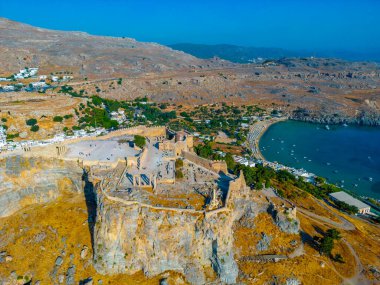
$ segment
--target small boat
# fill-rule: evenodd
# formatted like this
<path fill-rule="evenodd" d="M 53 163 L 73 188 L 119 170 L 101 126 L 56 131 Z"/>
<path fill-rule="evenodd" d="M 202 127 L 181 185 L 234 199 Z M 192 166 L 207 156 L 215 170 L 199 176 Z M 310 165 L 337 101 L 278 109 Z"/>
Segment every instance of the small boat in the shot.
<path fill-rule="evenodd" d="M 332 164 L 328 162 L 325 164 L 329 166 Z"/>
<path fill-rule="evenodd" d="M 330 128 L 327 124 L 325 127 L 326 130 L 330 130 Z"/>
<path fill-rule="evenodd" d="M 371 177 L 369 177 L 369 181 L 372 182 L 373 180 L 373 178 Z"/>
<path fill-rule="evenodd" d="M 349 126 L 345 123 L 342 125 L 345 127 Z"/>

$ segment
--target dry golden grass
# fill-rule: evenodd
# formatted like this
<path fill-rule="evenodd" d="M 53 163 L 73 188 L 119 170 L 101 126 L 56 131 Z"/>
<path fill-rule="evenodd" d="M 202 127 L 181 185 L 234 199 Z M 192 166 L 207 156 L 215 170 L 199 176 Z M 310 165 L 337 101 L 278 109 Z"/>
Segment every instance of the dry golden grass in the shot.
<path fill-rule="evenodd" d="M 285 282 L 286 278 L 294 276 L 304 284 L 340 284 L 344 280 L 351 277 L 355 274 L 356 264 L 354 257 L 343 241 L 336 242 L 333 254 L 341 254 L 345 262 L 341 263 L 335 262 L 325 256 L 321 256 L 313 244 L 312 239 L 313 236 L 319 236 L 329 228 L 310 219 L 303 215 L 298 215 L 300 220 L 304 239 L 309 241 L 304 243 L 304 255 L 274 263 L 258 263 L 250 261 L 238 261 L 239 268 L 244 274 L 242 281 L 249 283 L 263 284 L 272 280 L 273 282 L 273 276 L 277 276 L 278 281 Z M 295 239 L 300 244 L 301 240 L 300 236 L 282 233 L 273 223 L 269 214 L 260 214 L 255 219 L 255 228 L 253 229 L 238 227 L 235 232 L 236 259 L 245 256 L 251 256 L 259 254 L 283 254 L 287 255 L 291 250 L 290 241 Z M 272 236 L 271 246 L 269 250 L 261 252 L 257 252 L 256 245 L 261 238 L 260 233 L 262 232 Z M 343 237 L 360 238 L 355 232 L 342 232 Z"/>
<path fill-rule="evenodd" d="M 53 95 L 34 93 L 24 93 L 7 94 L 0 98 L 0 118 L 5 118 L 8 122 L 2 123 L 9 127 L 8 133 L 13 134 L 25 132 L 27 133 L 27 139 L 44 139 L 53 137 L 55 133 L 62 132 L 64 127 L 70 128 L 76 124 L 75 116 L 60 123 L 53 121 L 54 116 L 74 115 L 74 108 L 78 108 L 78 106 L 81 102 L 85 102 L 85 99 L 79 98 L 74 98 L 63 95 Z M 38 132 L 33 132 L 30 130 L 30 126 L 26 125 L 26 119 L 35 118 L 40 128 Z M 14 141 L 21 140 L 21 138 L 15 138 Z"/>
<path fill-rule="evenodd" d="M 328 218 L 336 222 L 340 222 L 340 219 L 335 215 L 339 214 L 331 208 L 331 211 L 326 211 L 326 209 L 316 202 L 316 199 L 309 194 L 307 194 L 306 197 L 299 197 L 295 199 L 292 200 L 295 204 L 298 207 L 303 208 L 309 211 L 314 213 L 314 214 Z M 319 201 L 327 206 L 325 207 L 329 207 L 322 201 Z"/>
<path fill-rule="evenodd" d="M 4 277 L 9 276 L 12 271 L 16 272 L 18 276 L 27 275 L 33 277 L 33 280 L 42 280 L 41 284 L 52 284 L 49 274 L 50 274 L 54 266 L 55 259 L 62 254 L 63 249 L 65 252 L 64 262 L 58 274 L 64 274 L 70 265 L 70 254 L 74 255 L 72 262 L 76 267 L 76 285 L 81 280 L 91 276 L 94 280 L 102 279 L 104 284 L 157 284 L 162 275 L 149 279 L 144 276 L 142 272 L 137 273 L 131 276 L 126 275 L 104 276 L 97 273 L 94 269 L 91 262 L 92 253 L 91 248 L 91 239 L 89 229 L 87 223 L 87 213 L 86 206 L 83 194 L 66 193 L 63 197 L 54 202 L 43 205 L 38 205 L 30 206 L 7 218 L 0 219 L 0 222 L 3 238 L 14 235 L 14 241 L 4 248 L 0 248 L 0 250 L 6 250 L 13 258 L 12 262 L 3 263 L 0 267 L 0 276 Z M 172 272 L 168 272 L 169 278 L 169 284 L 186 284 L 181 282 L 182 278 L 179 274 Z M 80 252 L 84 244 L 89 246 L 90 250 L 85 260 L 81 260 Z M 36 235 L 42 232 L 46 233 L 46 238 L 42 241 L 38 243 L 35 241 Z M 61 187 L 64 188 L 64 180 Z"/>
<path fill-rule="evenodd" d="M 205 198 L 201 195 L 194 193 L 190 193 L 186 194 L 170 195 L 169 200 L 167 195 L 150 195 L 149 198 L 151 204 L 153 205 L 157 205 L 157 204 L 161 205 L 165 207 L 173 207 L 184 208 L 188 205 L 194 206 L 193 207 L 197 210 L 201 210 L 205 204 Z"/>
<path fill-rule="evenodd" d="M 239 255 L 246 256 L 261 254 L 282 254 L 286 255 L 291 253 L 296 247 L 290 245 L 290 241 L 296 240 L 298 245 L 300 243 L 300 239 L 299 235 L 292 235 L 284 233 L 274 224 L 272 218 L 269 214 L 265 213 L 261 213 L 255 218 L 254 223 L 255 227 L 253 229 L 238 227 L 235 232 L 237 238 L 236 239 L 235 245 L 239 250 Z M 264 233 L 272 238 L 269 249 L 265 251 L 257 251 L 256 248 L 257 243 L 261 240 L 261 233 Z M 240 237 L 246 237 L 241 239 Z"/>

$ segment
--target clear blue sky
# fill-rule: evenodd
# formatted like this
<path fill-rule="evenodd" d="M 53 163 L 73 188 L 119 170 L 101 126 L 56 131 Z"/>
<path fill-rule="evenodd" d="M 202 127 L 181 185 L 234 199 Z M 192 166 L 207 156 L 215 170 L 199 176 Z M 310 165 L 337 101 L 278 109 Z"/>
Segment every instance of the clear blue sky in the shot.
<path fill-rule="evenodd" d="M 116 0 L 41 0 L 35 1 L 27 0 L 0 0 L 0 16 L 42 27 L 53 29 L 86 31 L 92 34 L 133 37 L 141 41 L 153 41 L 165 44 L 185 42 L 210 44 L 223 43 L 263 47 L 277 47 L 293 49 L 339 49 L 361 51 L 380 49 L 380 0 L 260 0 L 237 0 L 231 1 L 217 0 L 169 0 L 165 1 L 133 0 L 128 1 Z"/>

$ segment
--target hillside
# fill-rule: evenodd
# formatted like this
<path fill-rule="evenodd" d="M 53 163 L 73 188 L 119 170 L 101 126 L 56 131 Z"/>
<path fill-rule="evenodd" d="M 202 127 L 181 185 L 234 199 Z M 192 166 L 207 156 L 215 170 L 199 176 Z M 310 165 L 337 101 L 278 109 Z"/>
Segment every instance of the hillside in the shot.
<path fill-rule="evenodd" d="M 367 124 L 380 124 L 380 97 L 378 90 L 380 83 L 380 68 L 376 63 L 356 62 L 325 58 L 283 58 L 276 60 L 266 60 L 260 63 L 240 64 L 217 58 L 203 59 L 153 43 L 142 43 L 133 39 L 95 36 L 80 32 L 53 31 L 34 27 L 0 18 L 0 77 L 10 75 L 25 67 L 39 67 L 39 75 L 56 75 L 69 74 L 74 78 L 68 82 L 54 84 L 56 89 L 47 91 L 47 95 L 57 95 L 63 85 L 70 85 L 77 94 L 88 96 L 96 95 L 117 100 L 127 100 L 139 97 L 147 97 L 152 101 L 189 105 L 209 104 L 221 102 L 232 102 L 236 104 L 256 104 L 263 107 L 280 109 L 297 119 L 330 123 L 353 122 Z M 240 53 L 236 47 L 225 48 L 225 52 L 242 57 L 245 52 Z M 282 55 L 283 50 L 275 49 L 270 52 Z M 29 84 L 33 79 L 21 83 Z"/>
<path fill-rule="evenodd" d="M 0 17 L 0 52 L 1 72 L 8 73 L 27 66 L 38 66 L 47 72 L 55 67 L 73 72 L 77 74 L 99 77 L 133 74 L 144 72 L 155 72 L 193 68 L 197 66 L 205 65 L 205 62 L 190 55 L 153 43 L 142 43 L 130 38 L 121 38 L 94 36 L 81 32 L 70 32 L 56 31 L 33 27 L 29 25 L 18 23 Z"/>

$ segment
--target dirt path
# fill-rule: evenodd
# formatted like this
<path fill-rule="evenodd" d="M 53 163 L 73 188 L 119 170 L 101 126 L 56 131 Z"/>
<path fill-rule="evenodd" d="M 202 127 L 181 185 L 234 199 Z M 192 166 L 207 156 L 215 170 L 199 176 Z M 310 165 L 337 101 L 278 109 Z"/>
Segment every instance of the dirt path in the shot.
<path fill-rule="evenodd" d="M 354 277 L 344 279 L 343 284 L 362 285 L 370 285 L 371 283 L 366 277 L 364 274 L 364 268 L 357 254 L 349 242 L 343 238 L 342 240 L 346 245 L 349 249 L 352 255 L 354 256 L 356 264 L 355 273 Z"/>
<path fill-rule="evenodd" d="M 356 252 L 348 241 L 343 238 L 342 240 L 349 249 L 356 262 L 355 272 L 354 276 L 350 278 L 346 278 L 341 275 L 335 268 L 332 268 L 336 274 L 342 278 L 343 280 L 342 284 L 346 285 L 368 285 L 372 284 L 366 277 L 364 274 L 364 268 L 359 257 Z M 332 213 L 343 223 L 338 223 L 330 219 L 325 217 L 319 216 L 307 210 L 298 207 L 297 211 L 306 216 L 310 219 L 316 222 L 329 224 L 331 226 L 344 230 L 354 230 L 355 226 L 350 222 L 339 215 Z M 262 193 L 269 198 L 274 196 L 279 198 L 292 204 L 291 202 L 286 199 L 279 197 L 272 189 L 267 189 Z M 319 205 L 325 208 L 326 210 L 331 211 L 326 205 L 317 201 Z"/>
<path fill-rule="evenodd" d="M 355 226 L 350 222 L 342 217 L 332 212 L 332 214 L 338 218 L 341 222 L 341 223 L 336 222 L 326 217 L 321 216 L 304 209 L 297 207 L 297 211 L 302 214 L 307 216 L 311 219 L 317 222 L 321 223 L 325 223 L 342 230 L 354 230 Z M 266 189 L 262 191 L 263 194 L 270 199 L 270 197 L 276 197 L 280 199 L 293 205 L 294 203 L 291 201 L 287 199 L 283 198 L 279 196 L 271 189 Z M 328 211 L 331 212 L 331 209 L 330 209 L 325 205 L 322 203 L 318 203 Z"/>

